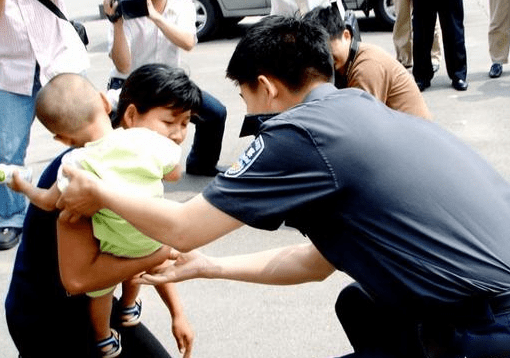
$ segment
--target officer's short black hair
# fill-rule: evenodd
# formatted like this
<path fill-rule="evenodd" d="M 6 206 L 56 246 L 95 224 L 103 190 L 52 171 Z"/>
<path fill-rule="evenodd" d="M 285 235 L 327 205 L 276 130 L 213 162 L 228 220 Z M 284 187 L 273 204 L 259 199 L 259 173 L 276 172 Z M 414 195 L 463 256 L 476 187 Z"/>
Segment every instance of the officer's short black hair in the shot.
<path fill-rule="evenodd" d="M 114 126 L 119 125 L 124 114 L 127 108 L 130 104 L 134 104 L 140 114 L 143 114 L 154 108 L 161 107 L 171 108 L 183 112 L 189 110 L 196 114 L 201 104 L 201 92 L 199 88 L 188 76 L 182 69 L 177 68 L 163 64 L 155 64 L 144 65 L 133 71 L 126 80 L 122 88 L 119 98 L 117 113 L 114 119 Z"/>
<path fill-rule="evenodd" d="M 258 75 L 269 75 L 281 81 L 291 90 L 296 91 L 303 87 L 310 80 L 316 78 L 328 81 L 333 77 L 333 65 L 329 47 L 329 37 L 322 27 L 309 21 L 303 19 L 273 15 L 264 18 L 249 28 L 244 36 L 239 42 L 231 58 L 227 68 L 227 77 L 240 84 L 246 84 L 256 87 Z"/>
<path fill-rule="evenodd" d="M 331 6 L 326 7 L 316 7 L 309 12 L 304 15 L 304 19 L 314 22 L 324 27 L 330 36 L 332 38 L 336 38 L 341 37 L 346 28 L 346 25 L 339 12 L 338 9 Z"/>

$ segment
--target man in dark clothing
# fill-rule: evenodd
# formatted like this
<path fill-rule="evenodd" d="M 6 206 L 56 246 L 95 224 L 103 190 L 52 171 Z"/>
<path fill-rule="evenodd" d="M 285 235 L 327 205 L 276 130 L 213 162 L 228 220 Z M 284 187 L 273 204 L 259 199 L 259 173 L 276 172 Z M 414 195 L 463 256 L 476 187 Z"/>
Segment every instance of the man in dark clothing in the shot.
<path fill-rule="evenodd" d="M 442 34 L 445 61 L 448 75 L 452 82 L 452 86 L 457 90 L 462 91 L 467 90 L 468 84 L 466 80 L 467 74 L 467 57 L 465 45 L 463 0 L 413 0 L 413 57 L 414 61 L 413 72 L 416 82 L 421 91 L 430 86 L 434 73 L 431 58 L 431 52 L 434 34 L 434 29 L 438 16 Z"/>

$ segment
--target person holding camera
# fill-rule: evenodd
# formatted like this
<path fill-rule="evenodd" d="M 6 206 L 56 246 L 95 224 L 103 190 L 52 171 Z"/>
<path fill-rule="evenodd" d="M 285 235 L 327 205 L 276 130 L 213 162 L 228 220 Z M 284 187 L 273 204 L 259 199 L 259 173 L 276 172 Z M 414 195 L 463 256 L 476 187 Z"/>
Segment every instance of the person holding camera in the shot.
<path fill-rule="evenodd" d="M 104 0 L 103 4 L 105 13 L 112 25 L 110 29 L 109 42 L 109 54 L 114 64 L 108 85 L 108 89 L 119 89 L 132 71 L 143 65 L 151 63 L 161 63 L 175 67 L 180 67 L 180 49 L 191 51 L 197 42 L 195 22 L 196 22 L 196 11 L 192 0 Z M 186 172 L 195 175 L 215 176 L 218 172 L 216 166 L 219 159 L 227 112 L 225 106 L 209 93 L 202 91 L 202 106 L 197 115 L 192 121 L 195 125 L 195 134 L 193 144 L 186 162 Z"/>
<path fill-rule="evenodd" d="M 391 108 L 427 119 L 432 118 L 424 99 L 410 73 L 400 63 L 379 47 L 371 44 L 361 43 L 356 24 L 346 24 L 339 11 L 335 6 L 324 7 L 317 7 L 303 17 L 316 22 L 324 27 L 330 36 L 331 49 L 334 61 L 335 71 L 335 85 L 340 88 L 349 87 L 356 87 L 368 92 Z M 356 19 L 351 17 L 352 21 Z"/>

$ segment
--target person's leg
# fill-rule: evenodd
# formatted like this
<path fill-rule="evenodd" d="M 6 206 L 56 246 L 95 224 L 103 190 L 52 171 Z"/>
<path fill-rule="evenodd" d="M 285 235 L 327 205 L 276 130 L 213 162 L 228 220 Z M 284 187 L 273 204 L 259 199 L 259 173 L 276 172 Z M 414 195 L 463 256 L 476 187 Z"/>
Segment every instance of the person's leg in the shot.
<path fill-rule="evenodd" d="M 433 71 L 431 59 L 431 52 L 433 40 L 434 28 L 437 18 L 437 13 L 435 9 L 435 0 L 414 0 L 413 5 L 413 59 L 414 63 L 413 68 L 413 75 L 421 91 L 428 87 L 433 76 Z"/>
<path fill-rule="evenodd" d="M 441 33 L 441 28 L 439 22 L 437 18 L 434 30 L 434 35 L 431 56 L 433 67 L 434 72 L 438 72 L 441 61 L 441 50 L 442 46 Z"/>
<path fill-rule="evenodd" d="M 30 136 L 30 131 L 34 118 L 35 97 L 40 88 L 39 77 L 38 71 L 36 71 L 32 96 L 25 96 L 0 90 L 0 163 L 8 164 L 23 165 L 25 158 Z M 26 199 L 24 195 L 16 193 L 4 185 L 0 185 L 0 250 L 8 249 L 16 245 L 20 236 L 26 209 Z"/>
<path fill-rule="evenodd" d="M 490 19 L 488 35 L 489 47 L 489 52 L 492 63 L 489 75 L 492 78 L 500 77 L 503 71 L 502 65 L 508 63 L 509 50 L 510 44 L 510 2 L 505 0 L 489 0 L 490 10 Z"/>
<path fill-rule="evenodd" d="M 186 172 L 195 175 L 200 175 L 213 176 L 217 174 L 216 166 L 220 156 L 221 149 L 227 113 L 225 106 L 213 96 L 202 90 L 202 106 L 198 114 L 198 118 L 191 120 L 195 125 L 195 132 L 193 144 L 190 152 L 188 155 L 186 163 Z"/>
<path fill-rule="evenodd" d="M 139 324 L 141 317 L 141 301 L 138 297 L 140 290 L 140 285 L 135 283 L 131 280 L 127 280 L 122 283 L 122 295 L 120 301 L 120 306 L 123 307 L 119 310 L 119 314 L 118 318 L 122 326 L 126 327 L 133 326 Z"/>
<path fill-rule="evenodd" d="M 112 307 L 113 291 L 109 293 L 102 296 L 96 297 L 91 297 L 89 303 L 89 311 L 90 317 L 95 334 L 96 341 L 100 341 L 108 338 L 111 336 L 110 319 L 112 311 Z"/>
<path fill-rule="evenodd" d="M 118 300 L 114 299 L 113 306 L 113 318 L 112 325 L 122 335 L 122 344 L 123 348 L 121 358 L 171 358 L 171 356 L 161 343 L 150 331 L 143 323 L 129 327 L 121 327 L 119 320 L 115 319 L 115 318 L 120 316 L 120 312 L 123 308 Z"/>
<path fill-rule="evenodd" d="M 492 62 L 497 63 L 504 64 L 508 63 L 510 40 L 510 2 L 506 0 L 489 0 L 490 10 L 490 21 L 488 34 L 489 42 L 489 51 Z"/>
<path fill-rule="evenodd" d="M 460 80 L 465 81 L 467 76 L 467 55 L 465 46 L 464 23 L 463 25 L 464 15 L 463 3 L 462 0 L 443 1 L 439 7 L 439 17 L 443 38 L 444 53 L 447 71 L 448 75 L 452 81 Z"/>
<path fill-rule="evenodd" d="M 393 41 L 396 52 L 397 59 L 404 67 L 409 68 L 413 66 L 412 47 L 412 29 L 411 24 L 412 0 L 395 0 L 396 20 L 393 29 Z"/>
<path fill-rule="evenodd" d="M 368 357 L 418 357 L 421 350 L 418 340 L 417 326 L 389 307 L 377 304 L 371 296 L 357 283 L 353 283 L 340 292 L 335 307 L 336 314 L 353 348 L 356 355 L 349 358 Z"/>

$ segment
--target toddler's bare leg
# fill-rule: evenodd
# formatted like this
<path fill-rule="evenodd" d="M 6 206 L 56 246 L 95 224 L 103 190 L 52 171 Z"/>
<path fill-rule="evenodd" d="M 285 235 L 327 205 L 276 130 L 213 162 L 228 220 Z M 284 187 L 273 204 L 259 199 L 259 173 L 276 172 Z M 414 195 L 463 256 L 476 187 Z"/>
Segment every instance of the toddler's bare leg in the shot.
<path fill-rule="evenodd" d="M 109 338 L 111 335 L 110 324 L 110 320 L 112 309 L 113 291 L 103 296 L 95 297 L 90 299 L 89 307 L 89 311 L 93 328 L 94 328 L 96 341 L 100 341 Z"/>

